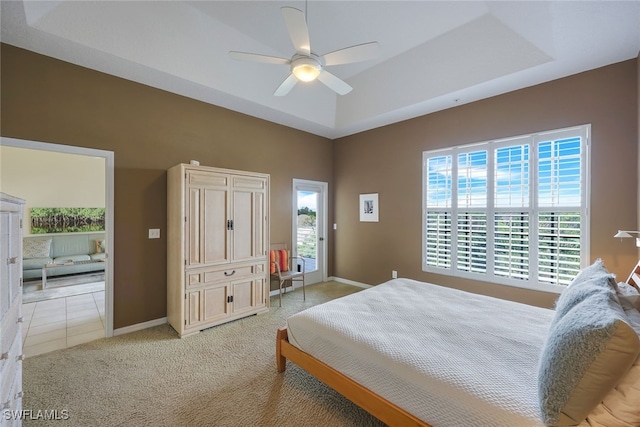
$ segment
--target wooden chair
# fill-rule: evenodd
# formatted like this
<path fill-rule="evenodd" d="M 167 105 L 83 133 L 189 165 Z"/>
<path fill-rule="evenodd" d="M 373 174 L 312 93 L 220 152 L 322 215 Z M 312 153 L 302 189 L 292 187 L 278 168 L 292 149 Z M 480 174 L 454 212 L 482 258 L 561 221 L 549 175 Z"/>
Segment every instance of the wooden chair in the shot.
<path fill-rule="evenodd" d="M 282 306 L 282 295 L 283 287 L 286 281 L 290 281 L 293 288 L 295 282 L 301 282 L 303 290 L 303 300 L 306 300 L 304 274 L 305 276 L 305 259 L 302 257 L 291 257 L 290 252 L 285 245 L 271 245 L 270 256 L 270 271 L 272 280 L 277 280 L 279 284 L 279 305 Z M 296 264 L 291 263 L 295 258 Z M 301 265 L 296 261 L 301 260 Z M 300 271 L 297 270 L 300 265 Z"/>
<path fill-rule="evenodd" d="M 640 294 L 640 260 L 633 269 L 630 274 L 626 282 L 627 283 L 637 289 Z"/>

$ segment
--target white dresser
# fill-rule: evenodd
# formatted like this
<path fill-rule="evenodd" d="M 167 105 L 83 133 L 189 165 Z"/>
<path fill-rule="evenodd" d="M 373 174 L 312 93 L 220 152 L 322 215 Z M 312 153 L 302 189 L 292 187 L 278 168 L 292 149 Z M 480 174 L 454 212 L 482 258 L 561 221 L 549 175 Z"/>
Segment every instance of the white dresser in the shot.
<path fill-rule="evenodd" d="M 0 404 L 2 411 L 0 418 L 0 426 L 21 426 L 21 417 L 11 416 L 22 410 L 22 362 L 24 357 L 22 350 L 22 316 L 21 312 L 22 300 L 22 222 L 24 201 L 0 192 Z"/>

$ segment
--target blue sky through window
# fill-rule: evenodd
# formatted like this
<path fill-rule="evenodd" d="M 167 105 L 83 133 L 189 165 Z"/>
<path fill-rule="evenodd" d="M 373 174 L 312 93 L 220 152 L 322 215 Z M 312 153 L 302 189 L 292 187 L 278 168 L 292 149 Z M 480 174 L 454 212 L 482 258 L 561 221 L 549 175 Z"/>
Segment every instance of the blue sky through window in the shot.
<path fill-rule="evenodd" d="M 579 206 L 581 194 L 581 137 L 573 137 L 552 141 L 545 141 L 538 144 L 538 205 L 542 207 L 560 207 Z M 495 149 L 494 194 L 496 207 L 528 207 L 530 198 L 530 144 L 523 144 Z M 486 207 L 487 193 L 487 151 L 482 150 L 457 154 L 457 167 L 458 173 L 457 194 L 459 207 Z M 427 161 L 428 174 L 427 199 L 427 207 L 451 207 L 452 187 L 452 155 L 430 157 Z"/>

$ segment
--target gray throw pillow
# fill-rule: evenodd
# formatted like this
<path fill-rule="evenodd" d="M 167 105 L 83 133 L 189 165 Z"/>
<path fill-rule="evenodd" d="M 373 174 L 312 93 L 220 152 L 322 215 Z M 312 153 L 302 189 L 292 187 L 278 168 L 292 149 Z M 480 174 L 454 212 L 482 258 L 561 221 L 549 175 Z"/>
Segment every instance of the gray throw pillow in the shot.
<path fill-rule="evenodd" d="M 554 319 L 554 323 L 569 310 L 581 301 L 589 297 L 590 295 L 600 293 L 603 288 L 617 291 L 617 285 L 615 279 L 615 275 L 611 274 L 605 267 L 601 259 L 597 259 L 592 265 L 581 270 L 562 293 L 556 302 Z"/>
<path fill-rule="evenodd" d="M 566 291 L 568 295 L 559 299 L 556 308 L 561 315 L 556 314 L 551 324 L 549 333 L 541 355 L 538 374 L 538 388 L 542 420 L 549 426 L 573 426 L 585 419 L 627 372 L 640 352 L 640 341 L 634 330 L 629 326 L 627 316 L 621 307 L 615 290 L 610 283 L 610 275 L 603 274 L 601 265 L 591 270 L 591 274 L 582 274 Z"/>

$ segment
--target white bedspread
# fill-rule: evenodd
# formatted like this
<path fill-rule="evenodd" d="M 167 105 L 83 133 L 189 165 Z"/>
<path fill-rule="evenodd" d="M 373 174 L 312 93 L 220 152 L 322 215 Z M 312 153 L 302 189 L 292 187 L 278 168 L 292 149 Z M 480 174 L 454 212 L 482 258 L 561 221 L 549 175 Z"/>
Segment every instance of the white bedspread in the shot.
<path fill-rule="evenodd" d="M 407 279 L 394 279 L 384 284 L 314 307 L 288 318 L 288 337 L 292 344 L 329 365 L 434 427 L 541 426 L 537 400 L 537 362 L 554 311 L 460 291 Z"/>

